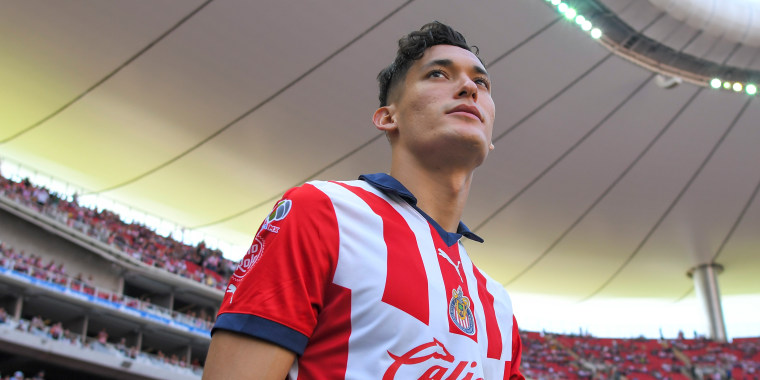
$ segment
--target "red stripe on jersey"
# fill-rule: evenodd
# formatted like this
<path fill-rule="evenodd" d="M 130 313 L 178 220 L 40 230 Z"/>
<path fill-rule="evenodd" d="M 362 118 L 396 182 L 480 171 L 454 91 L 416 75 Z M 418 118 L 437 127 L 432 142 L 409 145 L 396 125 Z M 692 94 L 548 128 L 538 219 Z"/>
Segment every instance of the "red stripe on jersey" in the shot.
<path fill-rule="evenodd" d="M 329 310 L 329 315 L 320 315 L 316 328 L 303 354 L 298 361 L 298 379 L 341 379 L 345 378 L 347 366 L 349 349 L 349 339 L 351 332 L 351 290 L 330 282 L 326 288 L 324 310 Z"/>
<path fill-rule="evenodd" d="M 429 297 L 427 276 L 418 246 L 416 237 L 404 218 L 386 201 L 380 197 L 368 191 L 358 187 L 335 182 L 352 192 L 364 201 L 376 214 L 382 218 L 383 226 L 383 235 L 387 250 L 387 276 L 382 301 L 403 311 L 427 325 L 429 324 Z"/>
<path fill-rule="evenodd" d="M 467 336 L 477 342 L 477 328 L 474 316 L 474 309 L 467 282 L 464 275 L 464 271 L 459 252 L 459 244 L 455 244 L 450 247 L 446 245 L 435 228 L 430 224 L 431 237 L 433 237 L 434 245 L 446 292 L 445 293 L 447 305 L 447 314 L 449 314 L 449 331 L 452 333 Z M 455 293 L 461 289 L 463 298 L 458 302 L 454 302 Z"/>
<path fill-rule="evenodd" d="M 521 338 L 520 338 L 518 326 L 516 319 L 513 314 L 512 337 L 512 350 L 511 361 L 506 361 L 505 366 L 504 379 L 515 380 L 525 380 L 525 378 L 520 371 L 521 356 L 522 350 Z"/>
<path fill-rule="evenodd" d="M 502 352 L 502 335 L 499 327 L 494 308 L 494 297 L 487 289 L 487 282 L 484 276 L 477 268 L 473 266 L 473 271 L 477 281 L 478 289 L 478 295 L 484 311 L 488 341 L 487 358 L 500 359 Z"/>

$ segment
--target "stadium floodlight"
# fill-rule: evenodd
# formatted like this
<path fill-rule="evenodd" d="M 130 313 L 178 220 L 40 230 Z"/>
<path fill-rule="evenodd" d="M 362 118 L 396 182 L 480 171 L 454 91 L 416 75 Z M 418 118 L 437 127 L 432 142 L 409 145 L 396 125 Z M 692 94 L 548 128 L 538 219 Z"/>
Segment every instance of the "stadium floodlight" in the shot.
<path fill-rule="evenodd" d="M 587 31 L 587 32 L 591 30 L 593 26 L 591 22 L 587 20 L 581 25 L 582 30 Z"/>
<path fill-rule="evenodd" d="M 572 8 L 568 8 L 564 13 L 566 18 L 570 20 L 572 20 L 576 17 L 577 13 L 577 11 L 576 10 Z"/>
<path fill-rule="evenodd" d="M 713 78 L 710 82 L 710 86 L 714 89 L 717 89 L 721 87 L 722 83 L 722 81 L 721 80 L 717 78 Z"/>
<path fill-rule="evenodd" d="M 592 38 L 597 39 L 601 38 L 602 35 L 602 31 L 598 28 L 593 28 L 590 33 Z"/>
<path fill-rule="evenodd" d="M 742 91 L 743 87 L 743 85 L 741 83 L 737 82 L 735 83 L 734 83 L 732 87 L 734 91 L 738 92 Z"/>
<path fill-rule="evenodd" d="M 745 88 L 747 94 L 750 95 L 755 95 L 757 92 L 757 87 L 753 84 L 748 84 Z"/>
<path fill-rule="evenodd" d="M 586 21 L 585 17 L 583 15 L 579 15 L 575 18 L 575 22 L 579 25 L 583 25 Z"/>
<path fill-rule="evenodd" d="M 726 89 L 730 89 L 731 87 L 731 83 L 727 81 L 723 83 L 723 88 Z"/>
<path fill-rule="evenodd" d="M 555 6 L 558 6 L 561 2 L 561 0 L 551 0 L 551 4 Z"/>
<path fill-rule="evenodd" d="M 560 3 L 557 7 L 557 8 L 559 12 L 564 14 L 569 9 L 568 5 L 564 3 Z"/>

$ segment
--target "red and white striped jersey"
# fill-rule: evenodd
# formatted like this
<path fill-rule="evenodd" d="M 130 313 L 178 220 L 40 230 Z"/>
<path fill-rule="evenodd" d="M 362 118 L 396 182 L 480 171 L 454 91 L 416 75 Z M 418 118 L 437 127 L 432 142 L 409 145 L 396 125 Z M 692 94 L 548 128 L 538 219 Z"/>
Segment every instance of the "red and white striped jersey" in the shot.
<path fill-rule="evenodd" d="M 417 207 L 415 197 L 397 181 L 386 174 L 373 174 L 348 182 L 310 182 L 287 192 L 263 223 L 246 255 L 231 278 L 214 329 L 230 330 L 273 342 L 299 354 L 289 373 L 291 379 L 522 379 L 519 369 L 521 344 L 509 297 L 503 287 L 474 266 L 459 239 L 464 236 L 483 242 L 460 223 L 459 233 L 448 233 Z"/>

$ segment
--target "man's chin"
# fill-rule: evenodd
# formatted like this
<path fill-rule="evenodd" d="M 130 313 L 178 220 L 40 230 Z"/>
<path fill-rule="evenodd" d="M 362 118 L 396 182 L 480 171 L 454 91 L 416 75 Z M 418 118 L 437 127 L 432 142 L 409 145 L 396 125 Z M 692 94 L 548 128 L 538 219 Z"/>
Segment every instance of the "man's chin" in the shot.
<path fill-rule="evenodd" d="M 473 168 L 479 166 L 484 162 L 489 151 L 490 142 L 485 142 L 482 138 L 477 138 L 463 139 L 461 135 L 457 138 L 449 139 L 440 142 L 431 148 L 429 153 L 433 156 L 444 155 L 439 162 L 443 162 L 455 165 L 459 164 L 472 166 Z"/>

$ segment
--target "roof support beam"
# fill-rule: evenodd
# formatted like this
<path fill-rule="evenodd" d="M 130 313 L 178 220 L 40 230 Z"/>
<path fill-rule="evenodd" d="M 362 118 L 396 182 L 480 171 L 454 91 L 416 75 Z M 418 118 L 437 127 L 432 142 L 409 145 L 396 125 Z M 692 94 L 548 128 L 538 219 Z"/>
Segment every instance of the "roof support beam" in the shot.
<path fill-rule="evenodd" d="M 688 276 L 692 278 L 694 282 L 694 286 L 698 297 L 701 301 L 709 324 L 710 339 L 719 342 L 727 342 L 727 337 L 719 288 L 717 279 L 717 275 L 723 271 L 723 266 L 717 263 L 712 262 L 698 265 L 688 271 Z"/>

